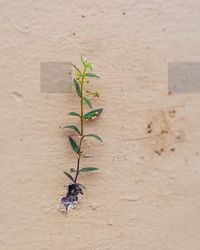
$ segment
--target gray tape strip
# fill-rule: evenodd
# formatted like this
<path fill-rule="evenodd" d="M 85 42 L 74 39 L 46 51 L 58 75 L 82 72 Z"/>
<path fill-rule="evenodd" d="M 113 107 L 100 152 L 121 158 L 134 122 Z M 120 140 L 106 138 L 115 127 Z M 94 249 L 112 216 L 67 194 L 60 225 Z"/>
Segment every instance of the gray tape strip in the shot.
<path fill-rule="evenodd" d="M 184 62 L 177 62 L 179 63 L 174 62 L 168 64 L 168 83 L 169 93 L 191 93 L 200 92 L 200 63 L 198 62 L 188 62 L 190 63 Z"/>
<path fill-rule="evenodd" d="M 41 62 L 40 65 L 40 92 L 43 93 L 62 93 L 71 92 L 72 90 L 72 64 L 69 62 Z"/>

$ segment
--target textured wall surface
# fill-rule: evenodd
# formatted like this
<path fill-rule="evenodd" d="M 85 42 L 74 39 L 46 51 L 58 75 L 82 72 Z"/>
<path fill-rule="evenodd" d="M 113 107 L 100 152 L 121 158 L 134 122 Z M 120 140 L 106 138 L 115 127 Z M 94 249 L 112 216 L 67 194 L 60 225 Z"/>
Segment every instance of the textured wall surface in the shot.
<path fill-rule="evenodd" d="M 0 163 L 1 167 L 0 180 L 0 250 L 34 250 L 38 249 L 95 250 L 200 250 L 200 163 L 200 108 L 199 93 L 168 95 L 168 62 L 198 62 L 200 51 L 200 35 L 199 31 L 200 15 L 200 4 L 199 0 L 187 1 L 142 0 L 138 1 L 129 0 L 63 1 L 43 0 L 33 1 L 29 0 L 5 1 L 1 0 L 0 31 L 1 39 L 0 48 L 1 54 L 0 58 L 1 94 L 0 103 L 1 117 L 0 142 L 1 152 Z M 82 164 L 101 168 L 98 173 L 82 175 L 81 181 L 87 188 L 79 207 L 66 216 L 58 211 L 59 199 L 65 192 L 64 185 L 68 184 L 68 180 L 61 172 L 73 167 L 76 161 L 67 141 L 67 132 L 58 127 L 78 120 L 67 117 L 66 112 L 78 110 L 77 99 L 74 92 L 63 94 L 40 94 L 40 63 L 51 61 L 68 61 L 78 64 L 81 54 L 92 60 L 101 78 L 92 85 L 102 93 L 102 97 L 94 102 L 94 107 L 105 107 L 99 120 L 87 126 L 88 132 L 96 132 L 105 140 L 103 145 L 94 141 L 88 144 L 88 152 L 96 157 Z"/>

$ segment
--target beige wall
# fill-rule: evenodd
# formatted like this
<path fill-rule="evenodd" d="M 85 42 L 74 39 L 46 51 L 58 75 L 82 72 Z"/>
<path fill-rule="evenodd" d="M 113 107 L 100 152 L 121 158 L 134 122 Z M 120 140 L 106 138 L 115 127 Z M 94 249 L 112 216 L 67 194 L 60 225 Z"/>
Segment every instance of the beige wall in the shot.
<path fill-rule="evenodd" d="M 28 0 L 8 1 L 1 1 L 0 32 L 0 48 L 1 96 L 0 100 L 1 120 L 1 130 L 0 139 L 1 153 L 0 196 L 1 200 L 0 213 L 0 249 L 19 250 L 54 249 L 77 250 L 200 250 L 200 195 L 200 167 L 199 163 L 200 127 L 199 93 L 187 94 L 167 95 L 168 62 L 199 62 L 200 46 L 199 24 L 200 20 L 200 4 L 199 0 L 187 1 L 176 0 L 170 1 L 158 0 L 124 1 L 120 0 L 72 1 L 32 1 Z M 40 94 L 40 61 L 67 61 L 78 63 L 81 54 L 92 60 L 101 79 L 93 84 L 103 95 L 94 105 L 105 109 L 100 119 L 87 127 L 89 132 L 97 132 L 104 140 L 104 145 L 94 142 L 88 143 L 88 152 L 95 155 L 95 159 L 85 161 L 84 166 L 95 166 L 101 169 L 98 173 L 85 175 L 80 179 L 87 189 L 79 207 L 66 216 L 58 211 L 59 198 L 65 193 L 64 187 L 68 182 L 62 171 L 74 166 L 75 159 L 66 139 L 67 133 L 58 127 L 71 123 L 74 119 L 67 117 L 66 112 L 78 109 L 77 100 L 74 93 L 62 94 Z M 152 121 L 152 133 L 148 134 L 146 127 Z M 161 134 L 161 130 L 167 130 L 166 134 Z"/>

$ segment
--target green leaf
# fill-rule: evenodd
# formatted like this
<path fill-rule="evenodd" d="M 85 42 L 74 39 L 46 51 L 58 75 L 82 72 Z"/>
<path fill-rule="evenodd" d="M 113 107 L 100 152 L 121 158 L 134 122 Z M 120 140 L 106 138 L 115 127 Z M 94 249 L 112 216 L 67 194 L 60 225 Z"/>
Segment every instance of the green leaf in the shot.
<path fill-rule="evenodd" d="M 78 97 L 79 96 L 80 98 L 81 94 L 80 87 L 78 81 L 77 83 L 76 79 L 74 79 L 74 83 Z"/>
<path fill-rule="evenodd" d="M 74 112 L 69 112 L 68 115 L 81 117 L 78 113 Z"/>
<path fill-rule="evenodd" d="M 98 168 L 92 167 L 88 167 L 80 169 L 80 172 L 87 172 L 94 171 L 98 170 Z"/>
<path fill-rule="evenodd" d="M 80 151 L 79 147 L 73 138 L 69 136 L 69 139 L 72 149 L 78 154 Z"/>
<path fill-rule="evenodd" d="M 73 130 L 79 134 L 80 136 L 81 134 L 79 130 L 76 126 L 72 125 L 69 125 L 62 128 L 69 128 Z"/>
<path fill-rule="evenodd" d="M 87 77 L 91 77 L 100 78 L 100 77 L 93 73 L 85 73 L 86 78 Z"/>
<path fill-rule="evenodd" d="M 83 65 L 84 66 L 85 66 L 85 62 L 86 63 L 82 56 L 81 57 L 81 61 Z"/>
<path fill-rule="evenodd" d="M 103 110 L 103 108 L 99 109 L 93 110 L 87 113 L 83 116 L 83 119 L 92 119 L 92 117 L 98 116 Z"/>
<path fill-rule="evenodd" d="M 92 106 L 90 101 L 87 97 L 83 97 L 84 102 L 92 109 Z"/>
<path fill-rule="evenodd" d="M 93 156 L 83 155 L 81 156 L 84 158 L 95 158 Z"/>
<path fill-rule="evenodd" d="M 72 173 L 76 172 L 76 169 L 74 168 L 70 168 L 70 173 Z"/>
<path fill-rule="evenodd" d="M 81 61 L 84 67 L 85 67 L 91 71 L 93 70 L 93 66 L 91 62 L 89 62 L 85 57 L 84 59 L 81 55 Z"/>
<path fill-rule="evenodd" d="M 77 66 L 72 64 L 72 65 L 81 75 L 81 72 L 78 68 Z"/>
<path fill-rule="evenodd" d="M 92 63 L 88 63 L 87 66 L 87 67 L 91 72 L 93 70 L 93 66 Z"/>
<path fill-rule="evenodd" d="M 94 137 L 95 138 L 103 143 L 103 141 L 98 135 L 94 134 L 87 134 L 89 135 L 85 135 L 85 137 Z"/>
<path fill-rule="evenodd" d="M 63 171 L 66 176 L 71 180 L 74 182 L 75 182 L 73 178 L 68 172 L 64 171 Z"/>

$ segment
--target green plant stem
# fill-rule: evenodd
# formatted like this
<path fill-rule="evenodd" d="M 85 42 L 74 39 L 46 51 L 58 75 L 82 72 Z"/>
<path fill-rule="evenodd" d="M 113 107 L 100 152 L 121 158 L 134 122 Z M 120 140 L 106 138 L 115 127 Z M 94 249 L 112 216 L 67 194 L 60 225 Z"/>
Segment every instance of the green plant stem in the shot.
<path fill-rule="evenodd" d="M 76 174 L 74 182 L 76 183 L 76 182 L 78 178 L 79 173 L 80 165 L 81 151 L 80 151 L 78 157 L 77 164 Z M 81 150 L 82 141 L 84 137 L 82 136 L 80 140 L 79 147 L 80 150 Z"/>
<path fill-rule="evenodd" d="M 81 84 L 81 90 L 80 88 L 81 92 L 80 100 L 81 112 L 81 118 L 80 116 L 81 122 L 81 131 L 79 147 L 79 151 L 77 163 L 76 175 L 74 180 L 75 184 L 78 178 L 80 167 L 81 151 L 82 141 L 84 137 L 83 130 L 83 111 L 84 113 L 83 106 L 83 87 L 84 81 L 85 75 L 84 77 L 86 70 L 86 66 L 84 66 L 84 68 L 82 76 L 80 86 Z"/>

